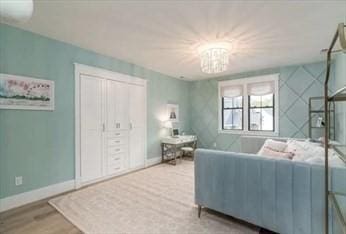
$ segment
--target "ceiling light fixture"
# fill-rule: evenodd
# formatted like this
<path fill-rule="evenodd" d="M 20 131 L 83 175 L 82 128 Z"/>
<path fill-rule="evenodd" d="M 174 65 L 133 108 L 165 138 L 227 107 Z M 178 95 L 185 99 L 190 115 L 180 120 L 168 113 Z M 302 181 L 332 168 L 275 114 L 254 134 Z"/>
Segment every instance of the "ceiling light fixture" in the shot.
<path fill-rule="evenodd" d="M 6 1 L 0 0 L 0 19 L 2 19 L 7 22 L 27 22 L 32 16 L 34 8 L 34 5 L 33 0 L 26 0 Z"/>
<path fill-rule="evenodd" d="M 229 43 L 225 42 L 217 42 L 213 43 L 209 43 L 198 47 L 198 51 L 200 58 L 200 63 L 202 72 L 210 74 L 220 73 L 226 71 L 229 63 L 229 55 L 231 50 L 231 46 Z"/>

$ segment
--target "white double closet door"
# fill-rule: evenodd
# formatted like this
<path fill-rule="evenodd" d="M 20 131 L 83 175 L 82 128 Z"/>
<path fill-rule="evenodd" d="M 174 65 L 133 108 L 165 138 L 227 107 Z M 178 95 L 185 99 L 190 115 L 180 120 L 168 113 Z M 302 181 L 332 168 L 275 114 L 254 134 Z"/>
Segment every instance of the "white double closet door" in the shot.
<path fill-rule="evenodd" d="M 81 182 L 86 183 L 99 180 L 110 176 L 117 175 L 146 166 L 145 165 L 145 142 L 146 116 L 146 86 L 139 84 L 132 84 L 122 80 L 120 81 L 85 75 L 81 75 L 80 80 L 80 106 L 81 128 L 81 166 Z"/>

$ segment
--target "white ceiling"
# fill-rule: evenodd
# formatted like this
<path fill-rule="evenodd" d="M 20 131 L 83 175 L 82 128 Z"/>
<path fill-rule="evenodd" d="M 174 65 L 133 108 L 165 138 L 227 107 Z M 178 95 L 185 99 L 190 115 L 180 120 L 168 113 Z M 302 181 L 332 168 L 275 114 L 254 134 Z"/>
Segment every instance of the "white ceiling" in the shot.
<path fill-rule="evenodd" d="M 338 23 L 346 20 L 346 1 L 217 1 L 107 1 L 57 0 L 53 1 L 41 0 L 35 0 L 33 19 L 26 23 L 9 23 L 15 26 L 107 55 L 117 58 L 176 77 L 184 76 L 189 79 L 200 79 L 212 77 L 200 71 L 199 60 L 196 47 L 200 44 L 207 41 L 221 40 L 233 42 L 235 48 L 231 57 L 228 71 L 217 75 L 223 75 L 274 67 L 322 60 L 321 49 L 328 47 Z"/>

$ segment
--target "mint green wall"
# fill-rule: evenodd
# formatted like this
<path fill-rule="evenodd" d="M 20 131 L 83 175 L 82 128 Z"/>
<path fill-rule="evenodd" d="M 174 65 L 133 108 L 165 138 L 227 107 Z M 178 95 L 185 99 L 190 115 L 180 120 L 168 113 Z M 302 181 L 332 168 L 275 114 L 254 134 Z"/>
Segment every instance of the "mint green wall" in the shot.
<path fill-rule="evenodd" d="M 143 78 L 148 80 L 148 158 L 156 157 L 160 155 L 159 141 L 161 136 L 167 134 L 167 130 L 161 128 L 160 118 L 164 115 L 166 103 L 178 103 L 180 107 L 180 129 L 188 132 L 192 129 L 199 139 L 199 146 L 213 149 L 216 142 L 216 149 L 229 150 L 239 150 L 239 135 L 217 134 L 217 80 L 234 79 L 266 74 L 280 73 L 280 136 L 307 137 L 307 103 L 308 97 L 322 95 L 325 67 L 325 63 L 318 63 L 264 70 L 239 74 L 215 79 L 191 82 L 182 81 L 114 58 L 106 57 L 84 49 L 5 25 L 0 24 L 0 73 L 4 73 L 42 78 L 55 81 L 56 105 L 54 112 L 44 111 L 0 110 L 0 199 L 8 196 L 73 179 L 74 173 L 74 62 L 103 68 Z M 17 187 L 13 184 L 15 175 L 24 177 L 24 184 Z"/>
<path fill-rule="evenodd" d="M 189 131 L 188 98 L 188 91 L 189 83 L 113 58 L 100 55 L 96 53 L 9 26 L 0 24 L 0 73 L 14 74 L 51 80 L 55 80 L 55 98 L 56 106 L 53 112 L 46 111 L 0 110 L 0 198 L 1 198 L 68 180 L 74 179 L 74 62 L 103 68 L 143 78 L 148 80 L 148 158 L 160 156 L 159 138 L 166 132 L 161 127 L 160 119 L 165 111 L 166 103 L 176 103 L 180 105 L 181 130 Z M 23 176 L 23 185 L 15 187 L 14 183 L 16 174 Z"/>
<path fill-rule="evenodd" d="M 303 138 L 308 136 L 308 101 L 309 97 L 323 95 L 323 84 L 325 76 L 325 63 L 315 63 L 303 65 L 285 67 L 244 73 L 207 80 L 197 81 L 193 82 L 190 93 L 191 105 L 191 129 L 198 137 L 200 147 L 222 149 L 220 150 L 240 151 L 240 135 L 230 134 L 218 134 L 218 97 L 217 84 L 219 80 L 237 79 L 268 74 L 279 73 L 280 78 L 279 103 L 279 128 L 280 136 L 285 137 L 292 137 Z M 315 132 L 313 137 L 321 136 L 323 132 Z"/>

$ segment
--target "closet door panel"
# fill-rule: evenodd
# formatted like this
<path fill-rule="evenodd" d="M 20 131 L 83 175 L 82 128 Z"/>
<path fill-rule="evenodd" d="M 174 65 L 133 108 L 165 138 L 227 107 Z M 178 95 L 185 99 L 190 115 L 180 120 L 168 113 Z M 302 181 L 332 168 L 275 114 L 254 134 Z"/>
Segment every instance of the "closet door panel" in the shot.
<path fill-rule="evenodd" d="M 145 89 L 143 86 L 135 85 L 130 85 L 130 94 L 129 103 L 130 121 L 133 129 L 134 128 L 145 127 L 145 120 L 144 116 L 145 112 L 145 104 L 146 106 L 145 99 Z"/>
<path fill-rule="evenodd" d="M 118 123 L 118 129 L 121 130 L 128 130 L 129 126 L 129 93 L 128 84 L 120 82 L 114 82 L 116 83 L 114 91 L 116 104 L 115 115 L 116 122 Z"/>
<path fill-rule="evenodd" d="M 130 135 L 129 140 L 130 144 L 129 148 L 130 152 L 130 168 L 144 167 L 145 161 L 145 141 L 144 143 L 145 137 L 145 119 L 146 121 L 145 114 L 145 104 L 146 106 L 145 97 L 145 89 L 143 86 L 135 85 L 129 85 L 129 108 L 130 130 Z"/>
<path fill-rule="evenodd" d="M 136 168 L 143 167 L 145 163 L 144 152 L 144 144 L 143 139 L 144 141 L 144 135 L 142 129 L 137 128 L 136 130 L 135 128 L 131 130 L 130 137 L 130 143 L 129 147 L 130 155 L 130 168 Z"/>
<path fill-rule="evenodd" d="M 81 177 L 83 182 L 90 181 L 98 178 L 102 176 L 102 106 L 102 80 L 94 77 L 82 76 L 81 79 Z"/>
<path fill-rule="evenodd" d="M 117 130 L 116 110 L 116 100 L 117 82 L 109 80 L 107 80 L 106 83 L 106 94 L 105 92 L 106 100 L 106 106 L 105 111 L 106 115 L 107 131 L 113 131 Z"/>

